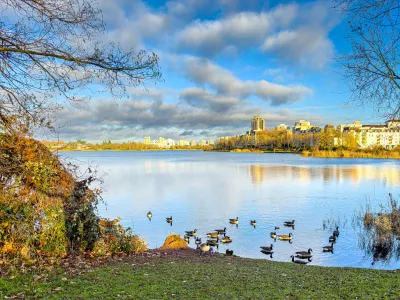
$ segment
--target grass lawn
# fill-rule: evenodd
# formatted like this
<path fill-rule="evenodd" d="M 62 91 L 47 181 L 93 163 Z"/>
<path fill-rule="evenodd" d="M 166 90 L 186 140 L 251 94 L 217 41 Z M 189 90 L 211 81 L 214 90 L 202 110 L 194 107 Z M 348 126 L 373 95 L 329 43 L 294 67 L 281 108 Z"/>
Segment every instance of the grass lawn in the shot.
<path fill-rule="evenodd" d="M 15 298 L 76 299 L 108 299 L 112 298 L 139 299 L 159 299 L 182 298 L 187 299 L 234 298 L 257 299 L 273 298 L 306 299 L 340 299 L 349 298 L 400 299 L 400 271 L 381 271 L 366 269 L 344 268 L 334 268 L 298 265 L 293 263 L 283 263 L 264 260 L 222 256 L 202 257 L 195 255 L 179 257 L 172 255 L 164 257 L 148 257 L 126 258 L 115 260 L 99 267 L 86 267 L 71 275 L 67 268 L 50 270 L 34 269 L 25 274 L 9 274 L 0 279 L 0 298 L 11 297 Z"/>

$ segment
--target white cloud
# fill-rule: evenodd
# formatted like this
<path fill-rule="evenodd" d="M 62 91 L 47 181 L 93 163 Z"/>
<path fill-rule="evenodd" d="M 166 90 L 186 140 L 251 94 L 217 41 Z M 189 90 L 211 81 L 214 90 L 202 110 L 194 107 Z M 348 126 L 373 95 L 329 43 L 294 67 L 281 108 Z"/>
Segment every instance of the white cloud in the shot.
<path fill-rule="evenodd" d="M 230 72 L 214 64 L 206 59 L 201 59 L 193 57 L 187 57 L 185 61 L 185 75 L 198 84 L 202 85 L 206 85 L 216 90 L 217 94 L 223 95 L 227 95 L 239 98 L 246 98 L 253 95 L 270 102 L 274 106 L 290 103 L 300 100 L 306 96 L 312 94 L 312 90 L 309 88 L 299 84 L 286 86 L 268 82 L 264 80 L 258 81 L 250 81 L 252 80 L 243 81 L 236 77 Z"/>
<path fill-rule="evenodd" d="M 185 49 L 193 50 L 206 55 L 215 55 L 226 49 L 249 47 L 260 44 L 265 36 L 277 28 L 290 24 L 294 18 L 297 7 L 296 5 L 281 6 L 269 12 L 253 13 L 255 12 L 243 12 L 228 16 L 227 18 L 221 20 L 205 21 L 198 20 L 191 24 L 178 34 L 178 47 Z"/>

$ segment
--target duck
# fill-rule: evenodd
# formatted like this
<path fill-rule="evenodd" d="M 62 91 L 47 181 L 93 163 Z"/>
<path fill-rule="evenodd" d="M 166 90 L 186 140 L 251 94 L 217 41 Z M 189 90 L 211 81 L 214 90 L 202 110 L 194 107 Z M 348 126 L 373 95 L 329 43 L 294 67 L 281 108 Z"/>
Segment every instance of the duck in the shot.
<path fill-rule="evenodd" d="M 280 240 L 288 240 L 288 241 L 292 240 L 292 233 L 287 234 L 289 235 L 279 235 L 278 238 Z"/>
<path fill-rule="evenodd" d="M 222 243 L 231 243 L 232 242 L 232 238 L 228 236 L 224 236 L 221 240 Z"/>
<path fill-rule="evenodd" d="M 296 260 L 293 254 L 291 257 L 292 258 L 292 262 L 295 263 L 300 264 L 304 264 L 304 265 L 309 263 L 310 261 L 311 263 L 311 259 L 309 258 L 308 257 L 308 261 L 301 260 L 297 259 Z"/>
<path fill-rule="evenodd" d="M 171 215 L 171 217 L 167 217 L 166 220 L 167 223 L 172 223 L 172 219 L 173 221 L 172 217 Z"/>
<path fill-rule="evenodd" d="M 152 213 L 150 210 L 147 214 L 147 216 L 150 220 L 152 217 Z"/>
<path fill-rule="evenodd" d="M 340 228 L 337 226 L 335 231 L 333 231 L 333 235 L 334 237 L 338 237 L 340 233 L 338 229 Z"/>
<path fill-rule="evenodd" d="M 273 248 L 273 244 L 269 245 L 271 246 L 260 246 L 261 249 L 265 251 L 271 251 Z"/>
<path fill-rule="evenodd" d="M 257 223 L 256 224 L 256 220 L 251 220 L 250 223 L 250 225 L 255 227 Z"/>
<path fill-rule="evenodd" d="M 331 243 L 331 246 L 323 246 L 323 252 L 333 252 L 333 245 L 335 244 Z"/>
<path fill-rule="evenodd" d="M 239 222 L 238 221 L 238 217 L 235 218 L 237 219 L 229 219 L 229 222 L 232 224 L 238 224 Z"/>
<path fill-rule="evenodd" d="M 195 243 L 198 247 L 201 243 L 201 238 L 197 237 L 195 241 Z"/>
<path fill-rule="evenodd" d="M 211 238 L 219 238 L 220 237 L 220 233 L 216 232 L 210 232 L 212 233 L 207 233 L 207 236 Z"/>
<path fill-rule="evenodd" d="M 232 256 L 233 254 L 233 250 L 226 249 L 226 256 Z"/>
<path fill-rule="evenodd" d="M 184 239 L 189 245 L 190 239 L 190 237 L 186 235 L 185 234 Z"/>
<path fill-rule="evenodd" d="M 211 247 L 210 245 L 206 243 L 202 243 L 199 248 L 200 248 L 200 255 L 204 253 L 209 252 L 211 256 Z"/>
<path fill-rule="evenodd" d="M 335 243 L 336 241 L 336 237 L 334 236 L 330 236 L 329 239 L 330 244 L 331 243 Z"/>
<path fill-rule="evenodd" d="M 311 252 L 314 251 L 310 248 L 309 247 L 308 251 L 297 251 L 296 253 L 296 257 L 299 258 L 311 258 L 312 256 Z"/>
<path fill-rule="evenodd" d="M 196 236 L 197 229 L 192 230 L 194 231 L 185 231 L 185 234 L 188 236 Z"/>
<path fill-rule="evenodd" d="M 270 235 L 271 238 L 276 239 L 277 237 L 277 236 L 276 232 L 271 232 Z"/>
<path fill-rule="evenodd" d="M 295 220 L 291 220 L 293 221 L 286 221 L 283 223 L 285 227 L 286 226 L 293 227 L 295 222 Z"/>
<path fill-rule="evenodd" d="M 215 229 L 215 232 L 217 232 L 221 234 L 225 234 L 226 232 L 226 227 L 223 228 L 225 229 Z"/>

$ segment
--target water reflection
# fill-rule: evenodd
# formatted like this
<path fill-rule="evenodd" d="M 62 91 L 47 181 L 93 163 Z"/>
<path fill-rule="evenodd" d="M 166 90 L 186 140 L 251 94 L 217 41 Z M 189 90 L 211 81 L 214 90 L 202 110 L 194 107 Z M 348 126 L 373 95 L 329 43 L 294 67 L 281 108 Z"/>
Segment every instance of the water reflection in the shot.
<path fill-rule="evenodd" d="M 278 178 L 284 178 L 288 180 L 298 180 L 304 183 L 308 183 L 313 180 L 317 179 L 321 179 L 323 182 L 328 183 L 335 181 L 339 183 L 345 181 L 353 182 L 354 184 L 358 184 L 362 181 L 369 180 L 382 182 L 389 186 L 395 187 L 399 185 L 400 179 L 400 172 L 397 166 L 375 166 L 362 165 L 344 166 L 340 165 L 319 167 L 314 168 L 298 166 L 276 165 L 268 165 L 256 164 L 247 166 L 248 173 L 251 180 L 254 185 L 259 185 L 266 181 L 272 181 Z"/>
<path fill-rule="evenodd" d="M 105 179 L 106 191 L 104 198 L 108 206 L 99 206 L 99 214 L 109 218 L 122 217 L 122 225 L 129 226 L 143 237 L 151 248 L 161 246 L 169 233 L 182 234 L 197 227 L 197 237 L 207 242 L 207 233 L 226 227 L 226 235 L 233 239 L 231 243 L 219 243 L 219 251 L 233 250 L 236 255 L 247 257 L 291 261 L 291 255 L 310 248 L 314 250 L 311 265 L 371 267 L 372 254 L 367 254 L 359 244 L 360 229 L 347 224 L 368 196 L 374 209 L 391 192 L 398 194 L 400 179 L 400 161 L 381 160 L 331 159 L 306 158 L 296 155 L 237 153 L 225 153 L 164 151 L 160 152 L 136 152 L 66 153 L 70 157 L 80 159 L 84 165 L 91 160 L 109 173 Z M 400 269 L 400 261 L 394 256 L 385 262 L 377 261 L 373 268 Z M 323 251 L 323 246 L 327 246 L 329 238 L 338 224 L 341 236 L 337 239 L 333 253 Z M 274 244 L 274 254 L 272 258 L 260 252 L 260 246 Z M 276 236 L 293 234 L 291 242 L 270 238 L 270 232 L 276 232 Z M 283 222 L 296 219 L 295 228 L 283 226 Z M 238 217 L 239 224 L 230 224 L 228 219 Z M 166 218 L 172 216 L 174 222 L 166 223 Z M 152 212 L 151 223 L 147 215 L 148 211 Z M 256 227 L 252 226 L 250 220 L 256 220 Z M 196 244 L 190 240 L 190 246 L 196 248 Z"/>

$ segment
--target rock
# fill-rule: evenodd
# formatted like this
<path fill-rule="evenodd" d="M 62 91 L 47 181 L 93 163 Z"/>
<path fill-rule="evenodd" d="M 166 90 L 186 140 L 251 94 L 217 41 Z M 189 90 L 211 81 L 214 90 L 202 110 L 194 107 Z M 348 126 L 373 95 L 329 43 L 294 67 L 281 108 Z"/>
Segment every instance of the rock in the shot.
<path fill-rule="evenodd" d="M 188 249 L 189 247 L 185 240 L 180 237 L 180 235 L 178 235 L 172 234 L 174 235 L 169 235 L 166 239 L 161 249 L 167 250 L 168 249 L 174 250 L 179 249 Z"/>

